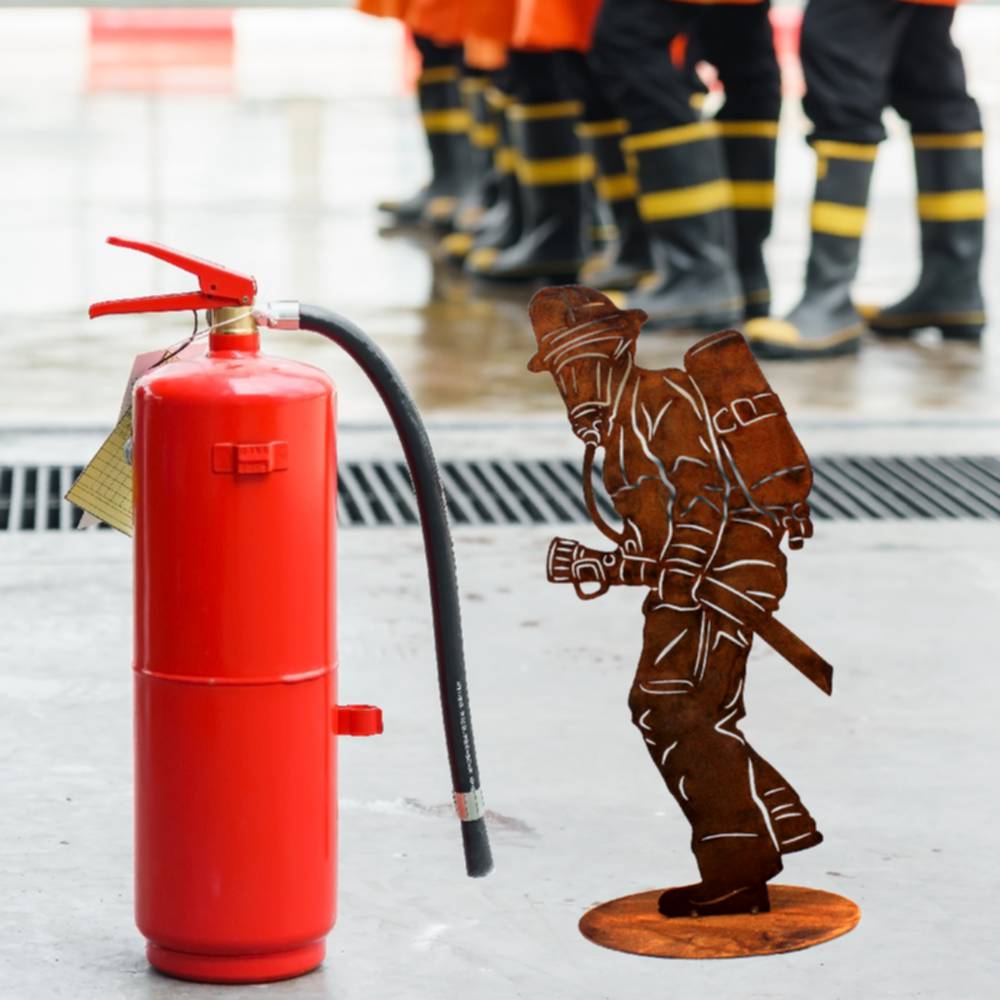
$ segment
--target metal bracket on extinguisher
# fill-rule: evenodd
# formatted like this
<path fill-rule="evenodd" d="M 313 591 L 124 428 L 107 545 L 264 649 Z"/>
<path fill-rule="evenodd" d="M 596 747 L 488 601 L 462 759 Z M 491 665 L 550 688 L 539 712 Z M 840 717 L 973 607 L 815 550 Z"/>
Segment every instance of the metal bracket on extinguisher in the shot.
<path fill-rule="evenodd" d="M 243 444 L 224 442 L 214 444 L 212 453 L 213 471 L 217 473 L 234 473 L 239 475 L 254 474 L 259 475 L 277 471 L 282 471 L 288 469 L 288 444 L 285 440 L 259 443 Z"/>
<path fill-rule="evenodd" d="M 370 736 L 383 734 L 383 717 L 381 708 L 371 705 L 346 705 L 333 708 L 333 729 L 336 734 L 346 736 Z"/>

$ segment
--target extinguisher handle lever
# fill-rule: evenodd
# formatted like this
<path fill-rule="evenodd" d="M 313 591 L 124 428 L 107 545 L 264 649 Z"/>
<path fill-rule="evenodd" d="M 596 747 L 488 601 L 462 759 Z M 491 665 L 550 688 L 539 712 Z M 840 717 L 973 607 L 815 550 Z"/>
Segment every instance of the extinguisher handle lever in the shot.
<path fill-rule="evenodd" d="M 229 270 L 218 265 L 156 243 L 132 240 L 112 236 L 106 241 L 112 245 L 139 251 L 171 264 L 198 277 L 199 291 L 105 301 L 91 305 L 89 312 L 91 318 L 107 315 L 222 308 L 232 306 L 252 306 L 256 292 L 256 282 L 253 277 Z"/>

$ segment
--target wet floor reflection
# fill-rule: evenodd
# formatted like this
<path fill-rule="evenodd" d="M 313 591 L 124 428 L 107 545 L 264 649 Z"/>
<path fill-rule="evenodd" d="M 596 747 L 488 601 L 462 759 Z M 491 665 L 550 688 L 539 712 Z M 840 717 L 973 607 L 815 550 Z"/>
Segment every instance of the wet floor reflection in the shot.
<path fill-rule="evenodd" d="M 478 286 L 434 259 L 432 238 L 379 232 L 377 199 L 410 191 L 427 170 L 411 98 L 386 92 L 384 81 L 372 90 L 284 92 L 280 72 L 271 67 L 268 86 L 236 86 L 231 93 L 122 93 L 61 88 L 9 95 L 0 111 L 0 204 L 5 252 L 0 274 L 5 308 L 0 323 L 4 360 L 0 373 L 1 424 L 109 423 L 133 354 L 186 336 L 191 319 L 183 315 L 85 320 L 86 305 L 95 299 L 186 290 L 190 276 L 101 243 L 110 232 L 157 240 L 256 274 L 263 298 L 296 298 L 325 305 L 353 318 L 383 343 L 429 416 L 470 418 L 556 414 L 558 402 L 549 385 L 524 370 L 534 346 L 525 311 L 530 288 Z M 859 359 L 768 366 L 769 377 L 792 411 L 852 416 L 963 415 L 1000 417 L 996 321 L 983 346 L 870 342 Z M 884 302 L 905 291 L 915 275 L 917 243 L 909 144 L 898 122 L 889 121 L 892 136 L 880 152 L 858 292 L 859 298 Z M 780 206 L 768 253 L 779 307 L 793 303 L 805 255 L 807 205 L 814 171 L 798 107 L 787 107 L 779 167 Z M 382 419 L 381 404 L 349 363 L 307 334 L 271 334 L 270 349 L 330 368 L 341 387 L 341 415 L 352 422 Z M 640 340 L 640 359 L 646 366 L 678 365 L 693 336 L 648 333 Z M 385 37 L 350 33 L 340 52 L 362 79 L 372 51 L 385 63 Z M 1000 71 L 981 86 L 988 130 L 1000 137 Z M 988 297 L 1000 284 L 995 250 L 984 274 Z M 986 156 L 994 180 L 1000 181 L 1000 155 Z"/>

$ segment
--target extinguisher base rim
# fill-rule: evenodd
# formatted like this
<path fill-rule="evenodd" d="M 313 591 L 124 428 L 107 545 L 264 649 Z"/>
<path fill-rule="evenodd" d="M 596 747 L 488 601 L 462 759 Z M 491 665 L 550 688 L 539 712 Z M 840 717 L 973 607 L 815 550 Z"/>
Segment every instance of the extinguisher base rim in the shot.
<path fill-rule="evenodd" d="M 325 938 L 299 947 L 281 951 L 243 955 L 210 955 L 180 951 L 148 942 L 146 949 L 148 961 L 159 972 L 172 977 L 189 981 L 212 983 L 264 983 L 294 978 L 312 971 L 322 963 L 325 957 L 326 943 Z"/>

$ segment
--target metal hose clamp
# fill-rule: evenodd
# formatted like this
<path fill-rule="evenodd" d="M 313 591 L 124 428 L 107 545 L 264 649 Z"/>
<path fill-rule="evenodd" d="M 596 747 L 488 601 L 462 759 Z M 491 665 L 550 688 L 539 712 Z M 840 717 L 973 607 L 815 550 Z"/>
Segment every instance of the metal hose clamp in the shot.
<path fill-rule="evenodd" d="M 456 811 L 458 816 L 463 822 L 476 820 L 482 818 L 485 814 L 485 802 L 482 790 L 477 787 L 468 792 L 452 792 Z"/>

